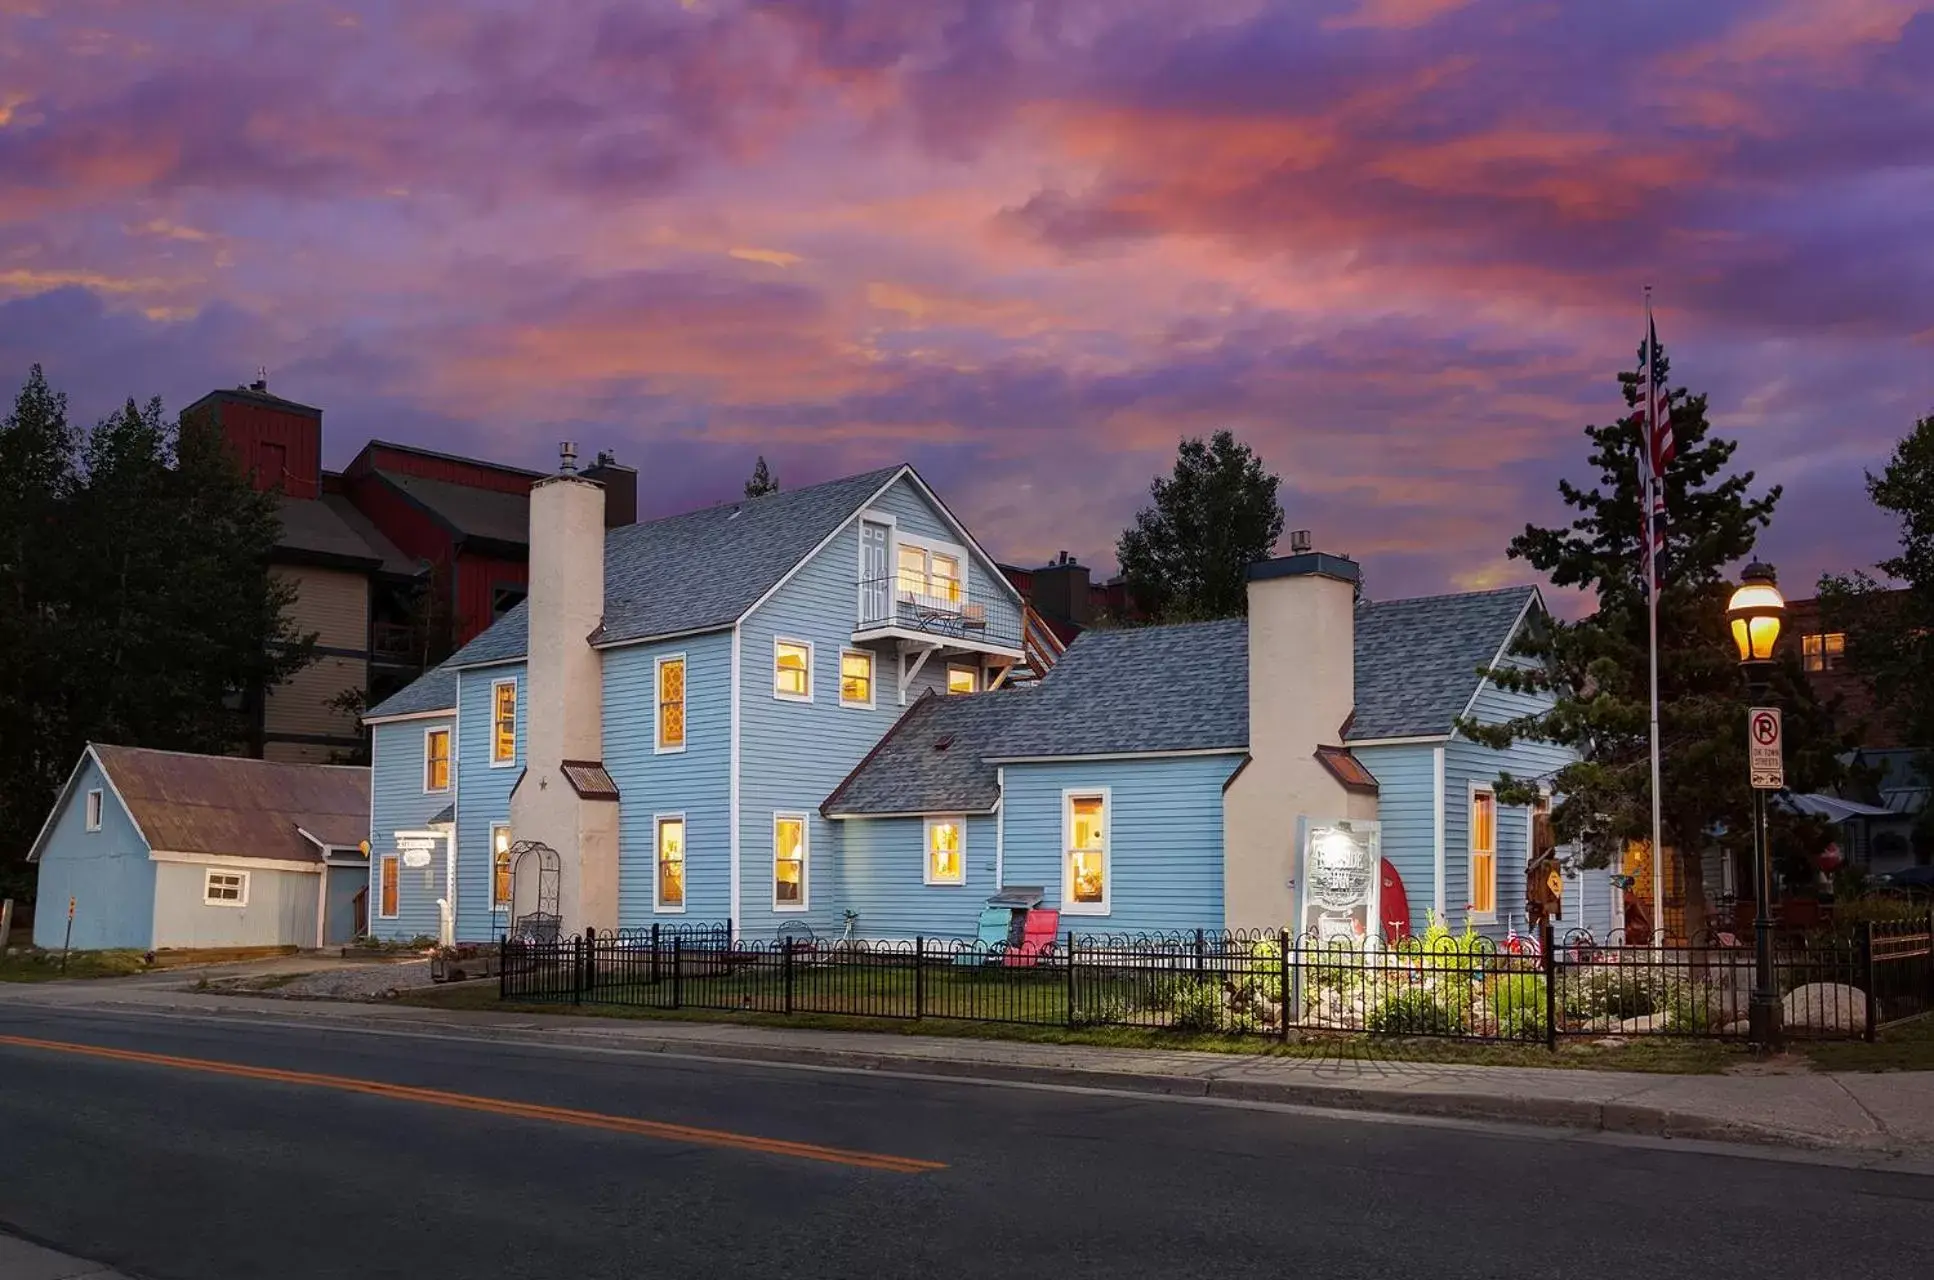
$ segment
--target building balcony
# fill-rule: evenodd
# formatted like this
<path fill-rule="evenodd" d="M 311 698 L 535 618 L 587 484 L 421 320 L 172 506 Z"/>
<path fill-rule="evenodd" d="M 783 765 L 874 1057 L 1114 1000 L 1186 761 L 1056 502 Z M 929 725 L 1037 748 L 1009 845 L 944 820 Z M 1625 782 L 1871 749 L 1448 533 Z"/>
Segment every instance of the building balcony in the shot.
<path fill-rule="evenodd" d="M 986 604 L 963 599 L 958 584 L 941 581 L 912 582 L 902 576 L 861 580 L 857 583 L 860 606 L 853 639 L 857 643 L 897 641 L 900 648 L 924 648 L 969 652 L 1018 659 L 1023 648 L 1018 626 L 1009 616 L 991 619 Z"/>

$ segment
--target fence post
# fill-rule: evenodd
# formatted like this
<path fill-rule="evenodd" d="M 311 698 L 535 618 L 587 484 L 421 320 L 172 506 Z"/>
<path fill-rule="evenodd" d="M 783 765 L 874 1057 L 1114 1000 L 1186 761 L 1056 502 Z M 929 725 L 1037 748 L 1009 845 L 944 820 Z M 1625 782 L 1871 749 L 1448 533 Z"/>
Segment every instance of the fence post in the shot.
<path fill-rule="evenodd" d="M 914 1017 L 917 1021 L 922 1018 L 924 1005 L 924 935 L 916 935 L 915 951 L 914 994 Z"/>
<path fill-rule="evenodd" d="M 1290 1021 L 1291 999 L 1289 977 L 1288 934 L 1286 929 L 1279 929 L 1279 1036 L 1283 1041 L 1288 1041 Z"/>
<path fill-rule="evenodd" d="M 789 936 L 783 940 L 783 959 L 782 964 L 784 999 L 784 1012 L 790 1015 L 793 1011 L 793 939 Z"/>
<path fill-rule="evenodd" d="M 1869 1044 L 1877 1039 L 1878 1002 L 1875 983 L 1876 969 L 1874 953 L 1875 923 L 1870 919 L 1863 922 L 1860 937 L 1860 959 L 1862 974 L 1862 987 L 1865 998 L 1865 1021 L 1863 1037 Z"/>
<path fill-rule="evenodd" d="M 651 946 L 652 952 L 650 979 L 653 986 L 657 985 L 660 979 L 660 925 L 657 921 L 652 926 Z"/>
<path fill-rule="evenodd" d="M 1076 958 L 1075 935 L 1072 929 L 1067 934 L 1066 957 L 1067 978 L 1066 1003 L 1066 1025 L 1071 1028 L 1076 1025 L 1076 983 L 1075 972 Z"/>
<path fill-rule="evenodd" d="M 597 957 L 596 935 L 594 927 L 588 926 L 585 930 L 585 976 L 584 985 L 587 992 L 591 991 L 596 985 Z"/>
<path fill-rule="evenodd" d="M 1545 1011 L 1545 1037 L 1547 1050 L 1555 1053 L 1557 1046 L 1557 1010 L 1556 985 L 1558 973 L 1555 943 L 1555 932 L 1551 921 L 1547 918 L 1541 922 L 1540 948 L 1544 975 Z"/>
<path fill-rule="evenodd" d="M 682 936 L 674 935 L 672 954 L 673 961 L 672 972 L 672 1009 L 681 1008 L 682 944 Z"/>
<path fill-rule="evenodd" d="M 1202 978 L 1205 968 L 1205 931 L 1201 928 L 1195 929 L 1194 946 L 1195 971 L 1198 981 Z"/>
<path fill-rule="evenodd" d="M 582 1004 L 583 970 L 583 939 L 581 935 L 572 934 L 572 991 L 574 1004 Z"/>

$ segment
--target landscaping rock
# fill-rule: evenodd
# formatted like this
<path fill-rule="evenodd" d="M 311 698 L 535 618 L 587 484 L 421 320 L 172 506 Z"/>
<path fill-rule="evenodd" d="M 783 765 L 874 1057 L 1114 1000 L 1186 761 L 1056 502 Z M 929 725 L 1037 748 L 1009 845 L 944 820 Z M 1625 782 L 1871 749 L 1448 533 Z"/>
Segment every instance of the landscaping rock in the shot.
<path fill-rule="evenodd" d="M 1783 1001 L 1783 1020 L 1786 1027 L 1826 1031 L 1861 1032 L 1866 1029 L 1866 993 L 1850 985 L 1831 983 L 1814 983 L 1804 985 L 1787 994 Z"/>
<path fill-rule="evenodd" d="M 1663 1014 L 1653 1014 L 1640 1017 L 1636 1017 L 1623 1020 L 1618 1024 L 1618 1030 L 1623 1034 L 1659 1033 L 1667 1030 L 1668 1018 Z"/>

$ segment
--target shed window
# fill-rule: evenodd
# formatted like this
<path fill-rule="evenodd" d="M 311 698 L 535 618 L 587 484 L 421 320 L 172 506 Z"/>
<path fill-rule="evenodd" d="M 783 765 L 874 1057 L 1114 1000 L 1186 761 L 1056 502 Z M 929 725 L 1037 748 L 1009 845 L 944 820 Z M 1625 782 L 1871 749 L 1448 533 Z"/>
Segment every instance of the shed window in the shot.
<path fill-rule="evenodd" d="M 85 830 L 89 832 L 97 832 L 102 829 L 103 813 L 103 790 L 94 788 L 86 793 L 85 806 Z"/>
<path fill-rule="evenodd" d="M 218 871 L 210 869 L 205 876 L 204 902 L 208 905 L 246 906 L 249 876 L 247 872 Z"/>

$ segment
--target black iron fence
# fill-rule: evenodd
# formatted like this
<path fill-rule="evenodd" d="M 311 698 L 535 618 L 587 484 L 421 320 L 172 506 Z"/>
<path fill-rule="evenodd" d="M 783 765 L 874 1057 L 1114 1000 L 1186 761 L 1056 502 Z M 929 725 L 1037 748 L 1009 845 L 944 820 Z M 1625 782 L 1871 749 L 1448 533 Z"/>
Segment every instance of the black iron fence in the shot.
<path fill-rule="evenodd" d="M 1118 1026 L 1216 1034 L 1356 1033 L 1556 1044 L 1562 1039 L 1631 1036 L 1745 1037 L 1755 969 L 1752 948 L 1735 945 L 1643 946 L 1577 934 L 1505 941 L 1441 932 L 1370 944 L 1268 931 L 1062 936 L 1050 945 L 1025 949 L 921 938 L 903 942 L 750 941 L 717 923 L 502 943 L 501 994 L 507 1000 L 906 1019 L 953 1019 L 1073 1028 Z M 1879 1028 L 1934 1012 L 1934 915 L 1921 921 L 1866 924 L 1848 934 L 1783 945 L 1775 952 L 1774 976 L 1788 1034 L 1796 1037 L 1871 1038 Z"/>

